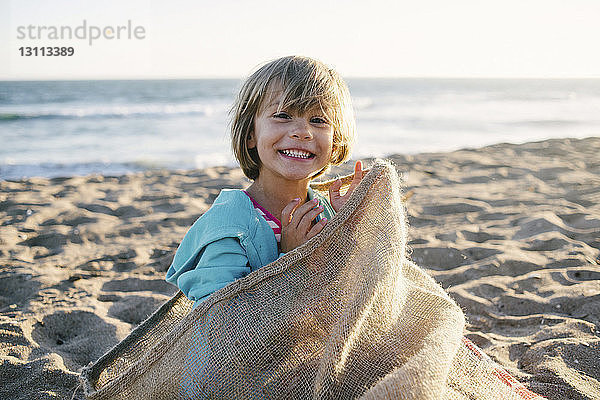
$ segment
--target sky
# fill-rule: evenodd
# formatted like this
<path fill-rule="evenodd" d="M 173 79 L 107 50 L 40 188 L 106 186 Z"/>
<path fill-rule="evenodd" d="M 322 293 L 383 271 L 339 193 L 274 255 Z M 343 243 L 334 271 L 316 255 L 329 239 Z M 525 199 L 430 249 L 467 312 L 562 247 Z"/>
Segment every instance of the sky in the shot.
<path fill-rule="evenodd" d="M 352 0 L 348 1 L 314 0 L 297 1 L 187 0 L 78 1 L 72 0 L 0 0 L 0 80 L 74 79 L 235 78 L 246 76 L 260 64 L 280 56 L 299 54 L 317 58 L 335 68 L 345 77 L 423 77 L 578 78 L 600 78 L 600 53 L 597 49 L 600 36 L 600 0 L 428 0 L 412 1 Z M 19 48 L 47 46 L 73 48 L 73 56 L 23 56 Z M 75 29 L 86 24 L 84 39 L 49 38 L 50 27 Z M 119 26 L 126 26 L 138 27 L 139 38 L 127 38 L 126 29 L 121 29 L 122 38 L 114 37 Z M 89 43 L 93 27 L 113 39 L 101 37 Z"/>

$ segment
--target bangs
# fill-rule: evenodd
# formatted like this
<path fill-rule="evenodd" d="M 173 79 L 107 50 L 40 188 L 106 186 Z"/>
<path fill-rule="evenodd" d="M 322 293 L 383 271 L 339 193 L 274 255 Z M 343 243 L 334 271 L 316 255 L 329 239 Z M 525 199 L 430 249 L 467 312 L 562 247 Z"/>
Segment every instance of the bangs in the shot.
<path fill-rule="evenodd" d="M 340 122 L 340 117 L 339 113 L 341 93 L 337 90 L 337 86 L 335 81 L 332 76 L 313 69 L 310 74 L 303 74 L 301 70 L 294 73 L 285 73 L 278 77 L 274 77 L 268 86 L 267 92 L 268 94 L 265 98 L 265 105 L 270 104 L 281 94 L 281 101 L 278 107 L 278 112 L 285 109 L 302 114 L 315 110 L 322 114 L 325 119 L 334 126 L 339 126 Z"/>

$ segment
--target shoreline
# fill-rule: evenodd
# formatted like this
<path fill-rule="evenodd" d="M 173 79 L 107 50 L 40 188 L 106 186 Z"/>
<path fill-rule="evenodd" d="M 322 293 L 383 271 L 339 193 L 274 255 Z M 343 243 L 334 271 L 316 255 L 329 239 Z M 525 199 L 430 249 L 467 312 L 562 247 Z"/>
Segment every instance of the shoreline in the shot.
<path fill-rule="evenodd" d="M 445 288 L 464 311 L 468 323 L 465 335 L 530 389 L 550 399 L 591 399 L 600 397 L 600 143 L 600 136 L 583 139 L 552 139 L 521 144 L 500 143 L 476 149 L 389 156 L 404 176 L 406 192 L 414 192 L 407 204 L 411 258 Z M 153 170 L 118 176 L 95 175 L 0 181 L 0 350 L 0 397 L 22 399 L 37 397 L 70 399 L 77 384 L 76 371 L 101 356 L 177 291 L 163 279 L 179 242 L 196 218 L 206 211 L 222 187 L 242 188 L 247 182 L 238 168 L 215 167 L 199 170 Z M 351 173 L 353 165 L 349 163 L 333 169 L 329 176 Z"/>
<path fill-rule="evenodd" d="M 195 173 L 216 168 L 234 169 L 238 168 L 233 159 L 230 164 L 220 164 L 210 165 L 203 167 L 170 167 L 164 166 L 158 161 L 144 161 L 110 162 L 96 161 L 85 163 L 78 163 L 66 164 L 62 163 L 20 164 L 8 163 L 0 164 L 0 181 L 18 182 L 30 179 L 64 179 L 68 178 L 93 176 L 116 177 L 156 172 Z M 521 142 L 511 142 L 503 141 L 482 146 L 464 147 L 449 150 L 394 153 L 379 157 L 368 156 L 362 158 L 353 156 L 352 160 L 390 159 L 423 155 L 445 154 L 460 151 L 469 151 L 483 149 L 496 146 L 518 146 L 530 143 L 537 143 L 567 140 L 583 140 L 592 139 L 596 136 L 587 136 L 583 137 L 563 137 Z M 14 169 L 25 169 L 31 171 L 42 171 L 45 173 L 23 176 L 15 176 Z M 81 170 L 89 172 L 78 173 L 74 172 L 68 173 L 48 172 L 47 170 Z M 97 172 L 100 168 L 104 172 Z"/>

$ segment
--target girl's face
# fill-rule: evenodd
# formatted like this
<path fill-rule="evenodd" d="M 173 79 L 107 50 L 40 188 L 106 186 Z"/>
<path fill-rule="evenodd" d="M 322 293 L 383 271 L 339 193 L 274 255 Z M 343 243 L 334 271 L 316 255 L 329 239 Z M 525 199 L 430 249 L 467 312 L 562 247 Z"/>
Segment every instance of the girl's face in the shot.
<path fill-rule="evenodd" d="M 248 147 L 257 149 L 261 163 L 258 180 L 277 178 L 295 181 L 308 180 L 322 169 L 330 162 L 333 148 L 333 126 L 326 120 L 325 116 L 318 107 L 302 115 L 290 110 L 277 111 L 281 97 L 281 93 L 277 96 L 272 96 L 270 101 L 262 107 L 255 119 L 254 130 L 248 138 Z"/>

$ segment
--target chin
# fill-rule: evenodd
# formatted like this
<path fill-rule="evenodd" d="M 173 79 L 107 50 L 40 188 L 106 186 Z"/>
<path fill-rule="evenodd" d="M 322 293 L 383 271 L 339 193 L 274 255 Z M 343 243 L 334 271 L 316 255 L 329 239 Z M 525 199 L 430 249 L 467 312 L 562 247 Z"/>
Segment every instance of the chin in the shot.
<path fill-rule="evenodd" d="M 308 173 L 304 172 L 304 173 L 300 172 L 296 173 L 289 173 L 284 175 L 285 178 L 291 181 L 299 181 L 303 180 L 310 179 L 318 173 L 318 171 L 316 172 L 312 172 Z"/>

